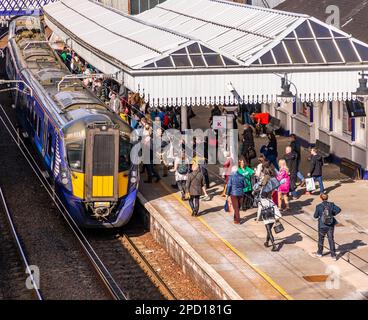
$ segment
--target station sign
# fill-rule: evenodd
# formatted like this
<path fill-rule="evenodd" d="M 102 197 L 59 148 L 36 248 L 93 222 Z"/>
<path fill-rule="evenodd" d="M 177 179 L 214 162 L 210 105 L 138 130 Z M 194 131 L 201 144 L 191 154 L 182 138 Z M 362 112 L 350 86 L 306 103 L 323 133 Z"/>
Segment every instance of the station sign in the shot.
<path fill-rule="evenodd" d="M 227 117 L 225 116 L 214 116 L 213 119 L 212 129 L 217 130 L 222 129 L 226 129 L 227 127 Z"/>

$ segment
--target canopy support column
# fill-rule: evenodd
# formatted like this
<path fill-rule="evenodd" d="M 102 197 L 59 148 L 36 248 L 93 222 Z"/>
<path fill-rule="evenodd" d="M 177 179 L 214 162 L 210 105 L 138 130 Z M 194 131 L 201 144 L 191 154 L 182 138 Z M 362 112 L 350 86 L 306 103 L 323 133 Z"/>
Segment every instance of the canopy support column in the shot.
<path fill-rule="evenodd" d="M 188 112 L 187 107 L 186 105 L 182 105 L 181 108 L 181 131 L 184 131 L 188 129 L 188 118 L 187 114 Z"/>

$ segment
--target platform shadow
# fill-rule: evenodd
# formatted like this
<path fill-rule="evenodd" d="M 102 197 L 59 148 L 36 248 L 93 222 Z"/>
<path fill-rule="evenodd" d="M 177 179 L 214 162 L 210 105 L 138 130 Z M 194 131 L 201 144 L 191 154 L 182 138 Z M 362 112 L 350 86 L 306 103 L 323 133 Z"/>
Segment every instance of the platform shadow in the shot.
<path fill-rule="evenodd" d="M 337 251 L 340 253 L 336 256 L 339 258 L 343 257 L 346 254 L 351 252 L 351 251 L 363 246 L 365 246 L 368 244 L 360 240 L 355 240 L 350 243 L 343 244 L 338 246 Z"/>
<path fill-rule="evenodd" d="M 218 207 L 214 207 L 206 209 L 202 211 L 198 214 L 198 216 L 202 216 L 212 213 L 221 211 L 225 208 L 222 206 L 216 206 Z"/>
<path fill-rule="evenodd" d="M 296 244 L 297 242 L 301 242 L 303 239 L 302 235 L 299 233 L 295 233 L 291 235 L 282 239 L 280 239 L 281 241 L 277 243 L 277 247 L 276 251 L 280 251 L 284 245 Z"/>

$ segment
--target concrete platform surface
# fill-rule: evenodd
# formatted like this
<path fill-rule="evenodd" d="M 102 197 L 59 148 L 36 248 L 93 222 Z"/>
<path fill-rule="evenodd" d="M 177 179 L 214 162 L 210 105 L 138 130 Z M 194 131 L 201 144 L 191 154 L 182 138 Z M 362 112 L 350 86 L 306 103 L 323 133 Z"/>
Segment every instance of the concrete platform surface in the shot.
<path fill-rule="evenodd" d="M 159 183 L 147 184 L 142 182 L 140 189 L 144 197 L 192 248 L 216 271 L 216 275 L 226 281 L 242 299 L 368 299 L 368 206 L 364 204 L 368 196 L 368 184 L 364 181 L 355 182 L 340 173 L 338 167 L 328 163 L 324 168 L 325 187 L 331 200 L 342 208 L 342 212 L 338 217 L 339 224 L 335 233 L 335 239 L 337 243 L 338 261 L 333 261 L 325 250 L 326 255 L 319 259 L 312 255 L 317 249 L 317 222 L 312 219 L 315 207 L 320 201 L 317 195 L 306 196 L 300 189 L 300 198 L 291 202 L 291 211 L 283 217 L 284 232 L 276 236 L 278 251 L 273 253 L 262 245 L 267 234 L 263 222 L 255 222 L 256 210 L 241 211 L 242 225 L 234 225 L 232 215 L 223 211 L 224 200 L 220 195 L 224 183 L 218 175 L 220 168 L 210 165 L 211 187 L 208 192 L 211 196 L 211 201 L 201 201 L 201 217 L 191 217 L 188 203 L 181 200 L 178 193 L 171 186 L 175 179 L 171 173 Z M 203 114 L 209 110 L 196 110 L 196 127 L 205 122 Z M 279 153 L 281 156 L 289 142 L 288 138 L 279 137 Z M 301 168 L 306 174 L 308 165 L 307 159 L 307 150 L 304 149 Z M 265 139 L 256 139 L 257 147 L 265 143 Z M 326 239 L 325 246 L 329 246 Z"/>

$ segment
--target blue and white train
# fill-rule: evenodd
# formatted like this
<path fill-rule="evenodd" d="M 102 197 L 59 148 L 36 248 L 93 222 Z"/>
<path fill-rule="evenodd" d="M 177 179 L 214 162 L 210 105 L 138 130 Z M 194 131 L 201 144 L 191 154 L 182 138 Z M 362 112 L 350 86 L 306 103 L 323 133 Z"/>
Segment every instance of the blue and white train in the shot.
<path fill-rule="evenodd" d="M 74 219 L 80 226 L 88 228 L 107 228 L 120 227 L 126 224 L 132 216 L 139 182 L 139 170 L 130 160 L 131 145 L 130 141 L 131 129 L 119 116 L 109 110 L 89 89 L 85 88 L 80 80 L 66 77 L 71 74 L 57 54 L 46 40 L 44 29 L 40 19 L 35 17 L 19 17 L 10 23 L 6 68 L 9 79 L 20 80 L 32 88 L 33 94 L 24 94 L 18 91 L 15 95 L 15 102 L 19 123 L 31 139 L 47 170 L 57 193 Z M 19 90 L 25 89 L 25 85 L 19 84 Z"/>

